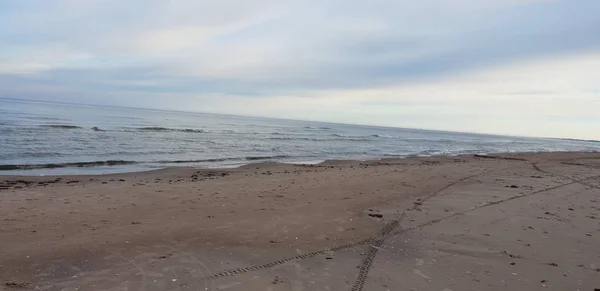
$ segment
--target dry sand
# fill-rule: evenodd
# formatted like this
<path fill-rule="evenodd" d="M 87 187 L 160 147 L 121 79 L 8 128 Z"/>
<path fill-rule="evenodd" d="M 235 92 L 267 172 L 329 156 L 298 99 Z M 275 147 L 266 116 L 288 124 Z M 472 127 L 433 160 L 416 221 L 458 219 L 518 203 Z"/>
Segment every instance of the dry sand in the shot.
<path fill-rule="evenodd" d="M 577 153 L 497 155 L 493 158 L 469 156 L 401 159 L 366 162 L 337 161 L 314 166 L 272 165 L 251 165 L 232 170 L 169 169 L 150 172 L 100 176 L 31 177 L 0 177 L 0 289 L 13 290 L 403 290 L 593 290 L 600 288 L 600 154 Z"/>

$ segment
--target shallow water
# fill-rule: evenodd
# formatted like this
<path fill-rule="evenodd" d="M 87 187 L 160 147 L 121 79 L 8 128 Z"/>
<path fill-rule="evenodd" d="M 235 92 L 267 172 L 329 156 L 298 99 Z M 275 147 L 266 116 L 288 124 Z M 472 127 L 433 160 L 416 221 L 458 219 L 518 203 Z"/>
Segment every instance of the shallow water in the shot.
<path fill-rule="evenodd" d="M 600 151 L 600 142 L 499 136 L 338 124 L 167 111 L 4 100 L 0 99 L 0 174 L 89 174 L 122 172 L 152 169 L 172 166 L 227 167 L 256 162 L 312 162 L 329 159 L 374 159 L 388 157 L 446 155 L 507 152 L 568 151 Z"/>

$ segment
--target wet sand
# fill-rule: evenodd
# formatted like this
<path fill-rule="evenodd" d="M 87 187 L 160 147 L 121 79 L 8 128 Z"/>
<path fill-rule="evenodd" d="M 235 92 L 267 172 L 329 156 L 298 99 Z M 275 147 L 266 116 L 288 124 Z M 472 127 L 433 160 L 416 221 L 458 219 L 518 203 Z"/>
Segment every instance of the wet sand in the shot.
<path fill-rule="evenodd" d="M 0 176 L 0 290 L 142 290 L 549 290 L 593 290 L 600 287 L 600 153 L 553 153 L 395 159 L 369 162 L 333 161 L 311 166 L 277 165 L 252 165 L 230 170 L 205 170 L 177 168 L 149 172 L 99 176 L 27 177 Z"/>

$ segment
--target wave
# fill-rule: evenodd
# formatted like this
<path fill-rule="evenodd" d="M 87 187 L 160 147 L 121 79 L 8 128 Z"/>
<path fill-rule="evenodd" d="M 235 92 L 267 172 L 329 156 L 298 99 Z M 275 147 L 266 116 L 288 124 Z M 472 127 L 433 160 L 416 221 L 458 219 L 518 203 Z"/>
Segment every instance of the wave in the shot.
<path fill-rule="evenodd" d="M 184 160 L 167 160 L 152 162 L 147 163 L 170 164 L 189 164 L 198 163 L 215 162 L 238 161 L 242 161 L 246 160 L 247 161 L 268 160 L 288 158 L 291 156 L 281 155 L 277 155 L 275 156 L 252 156 L 232 158 L 222 158 L 206 159 Z"/>
<path fill-rule="evenodd" d="M 395 158 L 416 157 L 422 157 L 443 156 L 451 156 L 455 155 L 462 154 L 461 152 L 455 152 L 444 150 L 425 150 L 414 153 L 412 153 L 398 154 L 388 153 L 383 155 L 384 158 Z"/>
<path fill-rule="evenodd" d="M 457 141 L 450 139 L 437 139 L 417 138 L 413 138 L 383 134 L 358 135 L 331 134 L 331 136 L 337 137 L 348 138 L 379 138 L 394 139 L 398 139 L 407 141 L 412 142 L 421 142 L 442 143 L 454 143 Z"/>
<path fill-rule="evenodd" d="M 245 157 L 245 160 L 251 160 L 249 161 L 256 160 L 263 160 L 276 159 L 289 158 L 289 156 L 283 155 L 278 155 L 274 156 L 249 156 Z"/>
<path fill-rule="evenodd" d="M 332 134 L 330 135 L 335 137 L 350 138 L 357 138 L 366 139 L 370 137 L 381 137 L 381 136 L 376 134 L 370 135 L 352 135 L 336 134 Z"/>
<path fill-rule="evenodd" d="M 81 129 L 82 127 L 74 125 L 62 124 L 49 124 L 47 125 L 40 125 L 40 127 L 52 128 L 59 129 Z"/>
<path fill-rule="evenodd" d="M 332 136 L 342 137 L 355 138 L 374 138 L 372 137 L 379 138 L 398 138 L 397 136 L 393 136 L 384 134 L 379 134 L 361 135 L 352 135 L 336 134 L 332 134 Z"/>
<path fill-rule="evenodd" d="M 34 164 L 21 164 L 23 165 L 15 164 L 10 164 L 0 165 L 0 170 L 22 170 L 45 169 L 65 168 L 70 167 L 89 167 L 108 166 L 127 165 L 139 163 L 134 161 L 114 160 L 108 160 L 106 161 L 77 162 L 63 163 Z"/>
<path fill-rule="evenodd" d="M 371 141 L 370 139 L 364 138 L 317 138 L 297 137 L 271 137 L 270 140 L 275 140 L 304 141 Z"/>
<path fill-rule="evenodd" d="M 134 130 L 145 131 L 168 131 L 173 130 L 168 128 L 162 127 L 140 127 L 142 128 L 137 128 Z"/>
<path fill-rule="evenodd" d="M 0 171 L 25 170 L 46 169 L 69 168 L 75 168 L 109 166 L 119 166 L 141 164 L 183 164 L 206 163 L 210 163 L 232 161 L 249 161 L 272 160 L 282 159 L 291 157 L 286 155 L 276 155 L 274 156 L 250 156 L 234 158 L 197 159 L 195 160 L 174 160 L 152 161 L 137 161 L 115 160 L 80 162 L 57 163 L 39 164 L 8 164 L 0 165 Z"/>
<path fill-rule="evenodd" d="M 154 163 L 161 164 L 185 164 L 183 163 L 189 164 L 193 163 L 214 162 L 221 162 L 238 160 L 240 159 L 230 158 L 217 158 L 213 159 L 209 159 L 191 160 L 166 160 L 154 162 Z"/>
<path fill-rule="evenodd" d="M 133 132 L 173 132 L 196 133 L 200 133 L 213 132 L 200 129 L 186 128 L 178 128 L 156 127 L 134 127 L 130 128 L 110 129 L 103 129 L 99 127 L 95 126 L 90 128 L 92 131 L 103 132 L 110 131 Z M 42 128 L 65 129 L 84 129 L 84 127 L 76 125 L 64 124 L 43 124 L 45 125 L 40 125 L 36 128 Z M 221 131 L 214 131 L 214 132 L 225 133 L 235 133 L 235 131 L 229 130 L 223 130 Z M 25 130 L 35 130 L 35 128 L 22 128 Z"/>
<path fill-rule="evenodd" d="M 207 130 L 188 128 L 178 128 L 156 127 L 140 127 L 128 128 L 114 129 L 108 130 L 97 127 L 92 127 L 90 130 L 103 132 L 107 131 L 136 132 L 172 132 L 195 133 L 203 133 L 212 132 Z M 221 133 L 236 133 L 233 131 L 229 130 L 225 130 Z"/>
<path fill-rule="evenodd" d="M 403 139 L 403 137 L 384 134 L 380 134 L 360 135 L 352 135 L 336 134 L 332 134 L 332 136 L 340 137 L 357 138 L 374 138 L 372 137 L 379 138 L 398 139 Z M 419 140 L 430 141 L 434 142 L 439 140 L 419 139 L 409 139 L 412 140 Z"/>
<path fill-rule="evenodd" d="M 28 118 L 26 119 L 35 120 L 43 120 L 60 121 L 61 119 L 62 118 L 49 117 L 37 116 L 33 116 L 35 117 Z"/>
<path fill-rule="evenodd" d="M 11 128 L 8 129 L 2 128 L 3 131 L 11 132 L 16 131 L 26 132 L 39 130 L 46 128 L 70 130 L 77 129 L 89 129 L 98 132 L 170 132 L 193 133 L 203 133 L 226 134 L 236 134 L 241 133 L 234 130 L 226 129 L 206 129 L 184 128 L 176 128 L 152 126 L 146 127 L 129 127 L 105 129 L 97 126 L 91 127 L 85 127 L 77 125 L 63 124 L 45 124 L 33 127 Z M 242 132 L 242 134 L 249 134 L 256 135 L 261 133 L 256 132 L 246 133 Z M 282 133 L 273 132 L 272 134 L 277 135 Z M 2 123 L 1 125 L 11 125 L 8 123 Z"/>
<path fill-rule="evenodd" d="M 452 153 L 452 151 L 443 149 L 431 149 L 429 150 L 424 150 L 417 153 L 416 156 L 422 156 L 426 157 L 444 155 L 451 155 Z"/>
<path fill-rule="evenodd" d="M 153 163 L 166 164 L 178 164 L 189 163 L 187 164 L 196 163 L 216 162 L 235 161 L 244 161 L 244 160 L 248 161 L 269 160 L 277 159 L 290 158 L 290 156 L 284 155 L 276 155 L 274 156 L 253 156 L 225 158 L 206 159 L 186 160 L 167 160 L 155 162 Z"/>
<path fill-rule="evenodd" d="M 398 154 L 386 153 L 388 154 L 384 154 L 383 157 L 404 157 L 410 155 L 408 154 Z"/>
<path fill-rule="evenodd" d="M 152 132 L 178 132 L 197 133 L 202 133 L 206 132 L 204 130 L 196 129 L 186 129 L 176 128 L 156 127 L 142 127 L 138 128 L 130 128 L 126 130 L 131 131 Z"/>
<path fill-rule="evenodd" d="M 583 142 L 600 143 L 600 140 L 584 139 L 565 138 L 558 138 L 559 140 L 572 141 Z"/>
<path fill-rule="evenodd" d="M 206 130 L 202 129 L 184 128 L 178 128 L 156 127 L 140 127 L 138 128 L 126 128 L 125 131 L 132 132 L 172 132 L 195 133 L 217 133 L 234 134 L 239 133 L 233 130 Z"/>

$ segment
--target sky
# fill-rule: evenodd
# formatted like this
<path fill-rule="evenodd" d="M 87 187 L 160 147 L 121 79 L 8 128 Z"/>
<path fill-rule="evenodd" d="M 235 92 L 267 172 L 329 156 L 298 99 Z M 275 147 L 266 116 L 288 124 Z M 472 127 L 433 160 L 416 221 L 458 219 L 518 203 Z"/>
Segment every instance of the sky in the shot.
<path fill-rule="evenodd" d="M 368 1 L 346 0 L 126 0 L 1 0 L 0 5 L 0 98 L 8 98 L 219 113 L 373 125 L 532 136 L 600 139 L 600 0 L 378 0 Z"/>

